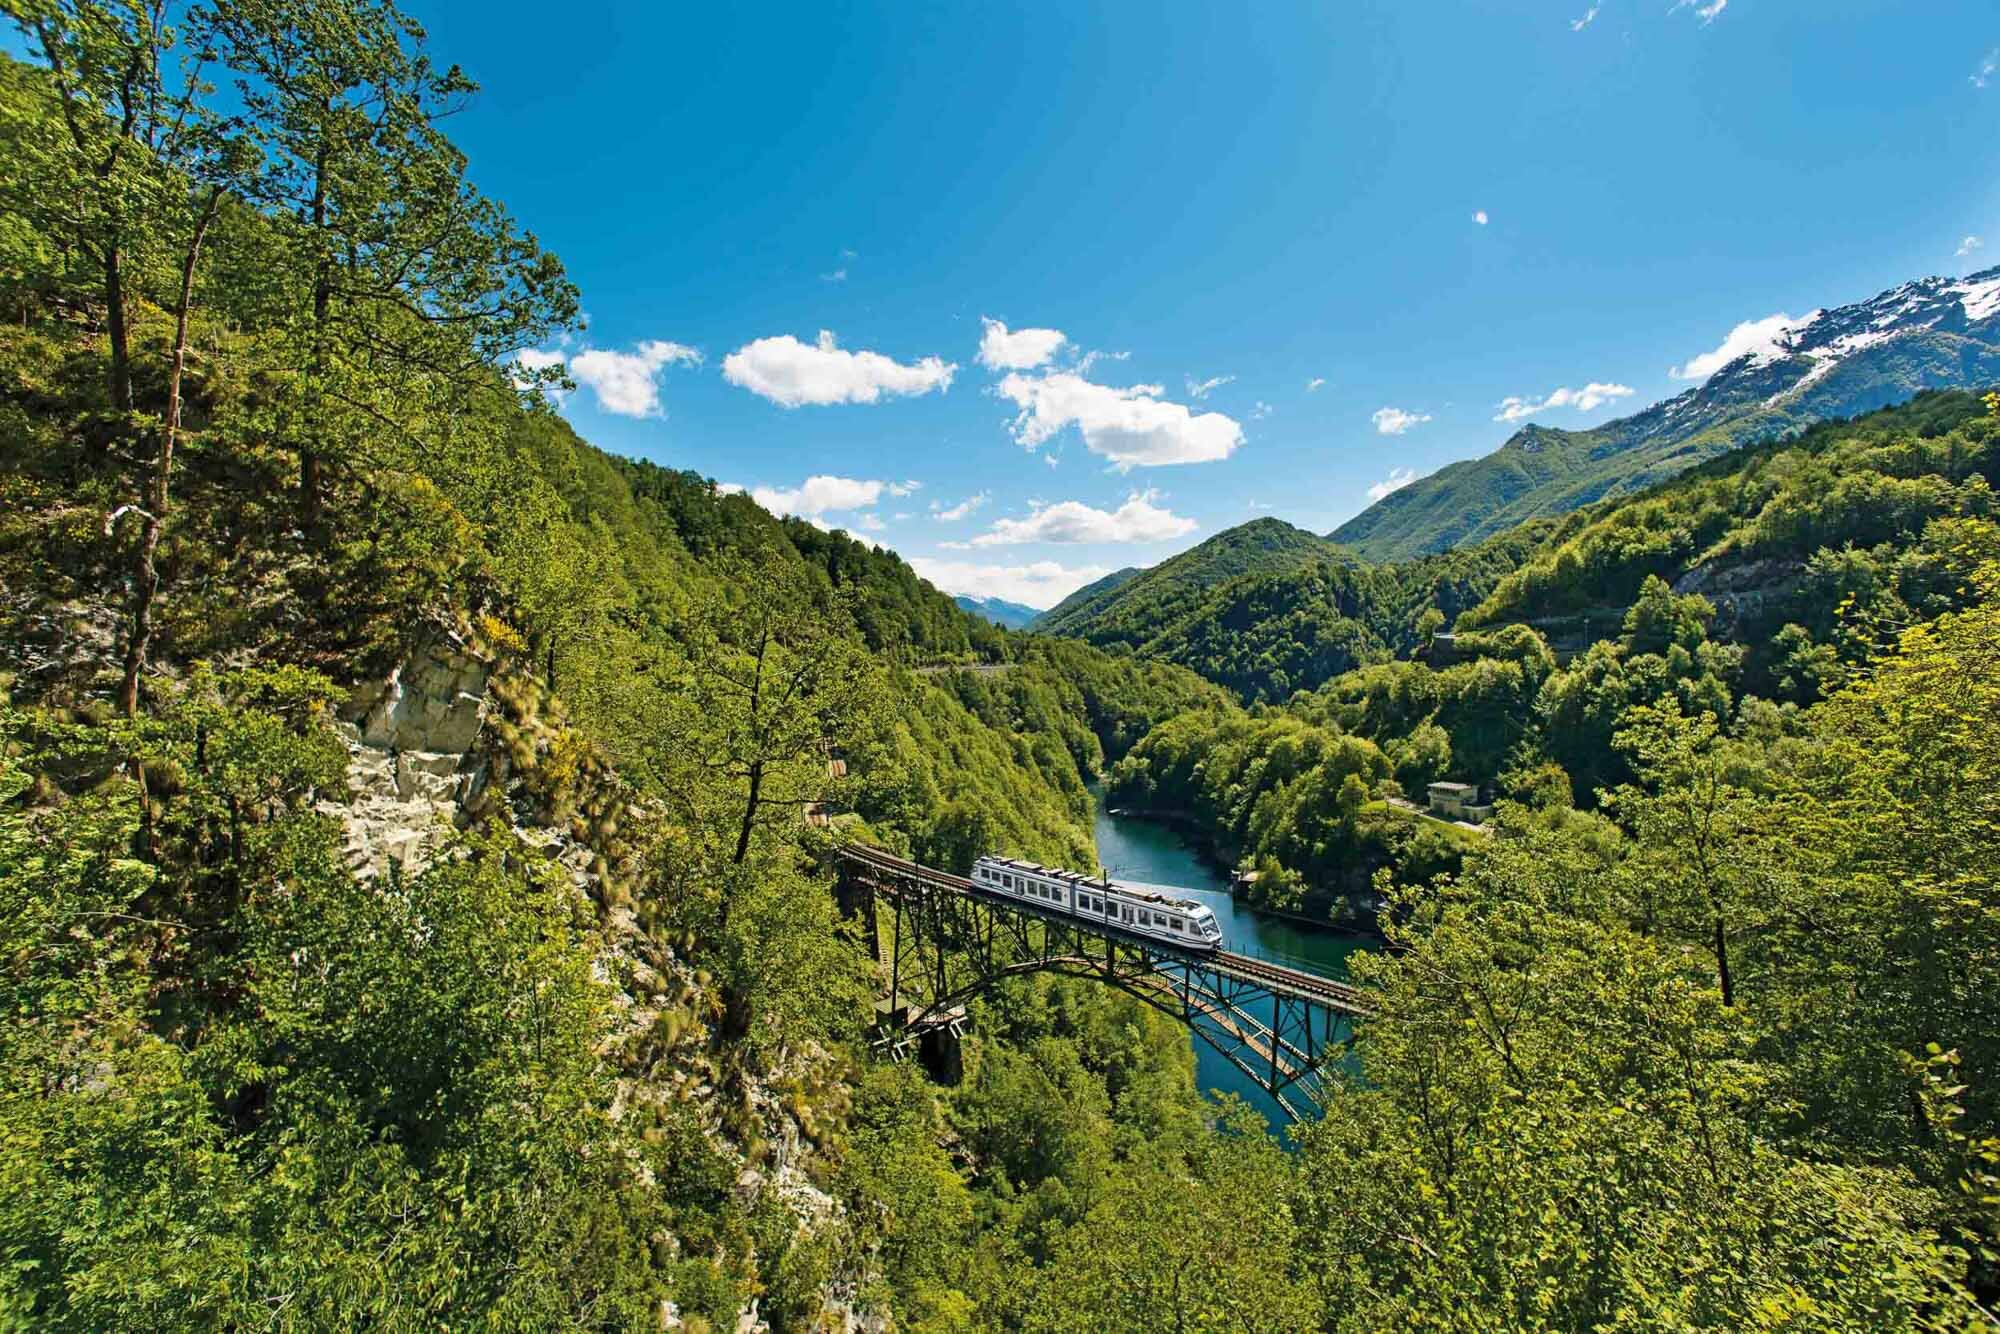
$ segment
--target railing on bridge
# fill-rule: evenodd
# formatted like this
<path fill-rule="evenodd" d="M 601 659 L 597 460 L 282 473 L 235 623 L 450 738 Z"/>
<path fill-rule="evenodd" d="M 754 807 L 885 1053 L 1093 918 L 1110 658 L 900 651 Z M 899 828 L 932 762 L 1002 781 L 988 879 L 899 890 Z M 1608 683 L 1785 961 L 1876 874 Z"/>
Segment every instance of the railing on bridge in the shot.
<path fill-rule="evenodd" d="M 965 1003 L 1003 978 L 1044 970 L 1089 977 L 1119 988 L 1185 1024 L 1271 1096 L 1293 1120 L 1317 1100 L 1322 1072 L 1346 1052 L 1354 1020 L 1367 1012 L 1356 989 L 1293 964 L 1236 952 L 1191 950 L 985 891 L 967 879 L 856 844 L 838 852 L 843 912 L 860 918 L 885 974 L 889 998 L 884 1045 L 893 1046 L 963 1015 Z"/>

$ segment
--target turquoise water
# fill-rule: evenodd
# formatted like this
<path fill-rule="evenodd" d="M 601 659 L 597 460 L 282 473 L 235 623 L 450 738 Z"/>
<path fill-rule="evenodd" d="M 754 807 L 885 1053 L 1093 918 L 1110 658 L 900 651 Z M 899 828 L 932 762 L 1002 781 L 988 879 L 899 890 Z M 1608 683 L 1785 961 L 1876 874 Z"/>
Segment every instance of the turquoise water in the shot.
<path fill-rule="evenodd" d="M 1100 862 L 1113 878 L 1180 887 L 1212 908 L 1221 929 L 1225 949 L 1300 966 L 1333 978 L 1346 977 L 1346 958 L 1369 942 L 1355 936 L 1308 927 L 1289 920 L 1256 913 L 1229 894 L 1225 877 L 1198 857 L 1170 828 L 1144 820 L 1108 814 L 1100 786 L 1092 785 L 1097 802 L 1095 829 Z M 1202 1089 L 1237 1094 L 1264 1114 L 1275 1129 L 1287 1122 L 1274 1100 L 1206 1043 L 1196 1039 L 1197 1081 Z"/>

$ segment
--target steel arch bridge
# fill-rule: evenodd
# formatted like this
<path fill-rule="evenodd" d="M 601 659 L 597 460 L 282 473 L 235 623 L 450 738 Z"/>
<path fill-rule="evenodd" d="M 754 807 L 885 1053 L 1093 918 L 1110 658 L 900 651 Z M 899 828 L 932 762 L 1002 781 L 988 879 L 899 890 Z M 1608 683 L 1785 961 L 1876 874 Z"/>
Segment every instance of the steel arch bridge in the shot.
<path fill-rule="evenodd" d="M 1232 952 L 1189 950 L 1018 900 L 993 895 L 967 879 L 860 845 L 847 845 L 836 854 L 842 912 L 859 919 L 885 974 L 890 1000 L 879 1047 L 894 1049 L 961 1014 L 964 1003 L 1006 977 L 1045 971 L 1090 978 L 1112 985 L 1183 1023 L 1271 1096 L 1293 1121 L 1318 1103 L 1322 1072 L 1347 1051 L 1355 1020 L 1368 1014 L 1355 988 L 1310 972 Z"/>

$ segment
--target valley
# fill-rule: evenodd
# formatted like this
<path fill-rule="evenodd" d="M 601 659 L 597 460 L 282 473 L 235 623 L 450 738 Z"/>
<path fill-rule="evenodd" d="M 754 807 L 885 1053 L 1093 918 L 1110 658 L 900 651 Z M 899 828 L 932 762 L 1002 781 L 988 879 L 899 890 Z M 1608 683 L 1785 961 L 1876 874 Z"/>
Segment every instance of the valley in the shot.
<path fill-rule="evenodd" d="M 1350 15 L 1260 10 L 1254 27 L 962 12 L 591 13 L 577 39 L 545 15 L 408 13 L 389 0 L 22 3 L 0 58 L 0 1324 L 23 1329 L 819 1331 L 1968 1330 L 1996 1327 L 2000 1277 L 2000 268 L 1928 277 L 1861 302 L 1740 324 L 1671 397 L 1631 416 L 1521 426 L 1498 451 L 1413 478 L 1400 452 L 1454 408 L 1414 392 L 1507 359 L 1554 327 L 1595 358 L 1574 311 L 1605 306 L 1600 271 L 1559 304 L 1522 189 L 1421 226 L 1401 170 L 1463 144 L 1500 163 L 1461 105 L 1430 143 L 1427 100 L 1322 68 L 1433 78 Z M 1537 23 L 1574 50 L 1629 22 L 1616 109 L 1665 41 L 1709 41 L 1725 4 Z M 1352 147 L 1262 157 L 1256 139 L 1303 135 L 1322 98 L 1395 153 L 1287 213 Z M 1001 910 L 1000 856 L 1132 882 L 1121 909 L 1039 869 Z M 1327 534 L 1273 516 L 1275 478 L 1307 516 L 1337 484 L 1375 501 Z M 1160 204 L 1159 144 L 1213 164 L 1214 187 Z M 1348 298 L 1393 263 L 1420 263 L 1436 302 Z M 1339 413 L 1382 459 L 1372 479 L 1313 432 Z M 1404 322 L 1480 299 L 1477 339 Z M 459 48 L 512 72 L 482 112 Z M 1509 427 L 1577 393 L 1503 399 Z"/>

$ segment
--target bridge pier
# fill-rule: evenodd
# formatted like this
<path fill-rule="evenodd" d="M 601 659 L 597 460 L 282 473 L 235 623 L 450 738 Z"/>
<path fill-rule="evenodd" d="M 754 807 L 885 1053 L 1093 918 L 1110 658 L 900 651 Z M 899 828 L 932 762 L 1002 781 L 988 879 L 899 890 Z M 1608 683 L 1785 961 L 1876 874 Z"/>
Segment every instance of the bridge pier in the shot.
<path fill-rule="evenodd" d="M 919 1056 L 924 1067 L 934 1082 L 947 1087 L 956 1087 L 962 1082 L 964 1074 L 962 1042 L 962 1025 L 932 1026 L 919 1037 Z"/>
<path fill-rule="evenodd" d="M 945 1086 L 957 1086 L 963 1079 L 962 1039 L 969 1020 L 964 1005 L 932 1011 L 906 997 L 878 999 L 875 1004 L 877 1037 L 874 1045 L 897 1061 L 914 1054 L 934 1081 Z"/>

